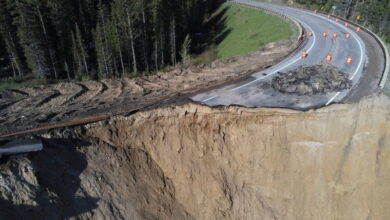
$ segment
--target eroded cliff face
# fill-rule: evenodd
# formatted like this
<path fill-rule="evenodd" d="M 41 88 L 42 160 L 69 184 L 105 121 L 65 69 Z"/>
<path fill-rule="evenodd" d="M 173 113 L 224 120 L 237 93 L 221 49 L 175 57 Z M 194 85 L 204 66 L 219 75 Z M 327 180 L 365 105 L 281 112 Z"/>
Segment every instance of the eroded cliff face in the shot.
<path fill-rule="evenodd" d="M 50 196 L 55 195 L 56 201 L 65 205 L 66 209 L 58 207 L 58 217 L 66 216 L 66 210 L 72 210 L 70 217 L 93 218 L 177 219 L 390 219 L 390 138 L 390 101 L 385 97 L 366 99 L 357 104 L 336 105 L 307 112 L 278 109 L 249 109 L 237 107 L 211 108 L 194 104 L 168 107 L 139 113 L 126 117 L 116 117 L 107 122 L 96 123 L 77 128 L 71 132 L 58 131 L 51 133 L 44 151 L 25 158 L 12 158 L 0 165 L 0 175 L 8 185 L 21 182 L 26 176 Z M 6 197 L 0 193 L 0 198 L 11 203 L 23 204 L 30 200 L 45 205 L 45 197 L 33 193 L 33 187 L 18 187 L 31 194 L 21 193 Z M 88 143 L 75 145 L 61 141 L 65 136 L 86 139 Z M 30 175 L 21 175 L 21 165 L 29 168 Z M 73 151 L 79 156 L 81 168 L 73 160 L 78 159 L 71 156 Z M 58 175 L 45 170 L 60 169 L 62 174 Z M 47 161 L 54 161 L 50 169 L 43 166 Z M 72 182 L 76 183 L 71 192 L 67 192 L 67 185 L 72 186 Z M 33 209 L 33 213 L 44 214 L 42 210 Z M 84 201 L 86 197 L 93 198 L 90 203 Z M 84 204 L 83 209 L 78 211 L 79 204 Z M 20 169 L 6 169 L 6 167 L 20 167 Z"/>

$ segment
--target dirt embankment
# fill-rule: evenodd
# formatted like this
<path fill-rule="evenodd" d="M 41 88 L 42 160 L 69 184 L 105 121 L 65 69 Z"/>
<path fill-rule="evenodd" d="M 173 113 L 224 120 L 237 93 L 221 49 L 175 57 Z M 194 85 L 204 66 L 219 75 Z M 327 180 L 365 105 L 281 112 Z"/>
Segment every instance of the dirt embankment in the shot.
<path fill-rule="evenodd" d="M 0 167 L 0 218 L 15 215 L 35 217 L 49 216 L 52 220 L 70 217 L 104 219 L 311 219 L 390 219 L 390 193 L 390 102 L 388 98 L 381 97 L 364 100 L 356 104 L 335 105 L 321 109 L 306 112 L 278 109 L 250 109 L 235 107 L 211 108 L 194 104 L 168 107 L 139 113 L 126 117 L 117 117 L 105 122 L 96 123 L 72 129 L 58 130 L 46 135 L 44 151 L 24 156 L 3 158 Z"/>
<path fill-rule="evenodd" d="M 216 61 L 211 64 L 190 67 L 184 70 L 178 69 L 152 76 L 131 79 L 91 81 L 76 83 L 61 83 L 53 87 L 37 88 L 27 88 L 15 90 L 9 90 L 0 93 L 0 135 L 13 132 L 65 121 L 72 119 L 104 113 L 113 114 L 132 111 L 132 110 L 158 103 L 166 99 L 193 92 L 237 78 L 274 64 L 281 60 L 297 46 L 297 42 L 284 41 L 270 43 L 260 50 L 244 55 L 224 60 Z"/>

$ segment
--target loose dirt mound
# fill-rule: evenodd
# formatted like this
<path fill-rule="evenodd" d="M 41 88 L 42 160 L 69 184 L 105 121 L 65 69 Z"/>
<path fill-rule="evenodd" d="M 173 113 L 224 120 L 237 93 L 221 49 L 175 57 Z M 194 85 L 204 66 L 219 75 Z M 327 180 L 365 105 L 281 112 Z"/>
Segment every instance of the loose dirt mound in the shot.
<path fill-rule="evenodd" d="M 348 89 L 352 87 L 352 81 L 348 79 L 348 74 L 340 71 L 336 68 L 328 64 L 321 63 L 314 66 L 303 66 L 296 69 L 287 73 L 280 73 L 279 72 L 280 76 L 276 77 L 272 80 L 272 87 L 277 90 L 284 93 L 288 93 L 302 95 L 306 95 L 323 94 Z"/>

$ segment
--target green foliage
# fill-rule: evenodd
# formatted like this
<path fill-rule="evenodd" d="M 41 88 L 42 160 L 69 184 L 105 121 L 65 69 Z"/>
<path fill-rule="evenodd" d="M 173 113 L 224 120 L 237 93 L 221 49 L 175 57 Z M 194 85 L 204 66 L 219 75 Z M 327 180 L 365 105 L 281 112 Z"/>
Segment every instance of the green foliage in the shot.
<path fill-rule="evenodd" d="M 211 45 L 213 46 L 208 47 L 204 52 L 199 55 L 198 55 L 192 59 L 191 63 L 195 65 L 204 64 L 208 64 L 218 59 L 218 52 L 216 47 L 214 46 L 216 45 Z"/>
<path fill-rule="evenodd" d="M 14 18 L 13 24 L 17 26 L 17 35 L 19 42 L 22 47 L 24 51 L 24 55 L 27 61 L 28 66 L 37 78 L 47 78 L 51 77 L 51 70 L 48 61 L 48 57 L 49 57 L 47 49 L 45 46 L 45 38 L 42 27 L 42 23 L 40 19 L 39 15 L 41 15 L 41 2 L 33 0 L 17 0 L 13 1 L 9 0 L 7 3 L 11 14 Z"/>
<path fill-rule="evenodd" d="M 0 69 L 0 77 L 10 77 L 22 79 L 28 75 L 34 75 L 38 78 L 51 79 L 75 79 L 105 77 L 119 77 L 128 72 L 153 72 L 175 62 L 186 36 L 190 36 L 207 31 L 202 25 L 222 2 L 218 0 L 213 1 L 195 0 L 103 0 L 2 0 L 0 4 L 0 58 L 1 64 L 6 60 L 5 67 Z"/>
<path fill-rule="evenodd" d="M 0 91 L 8 89 L 17 89 L 22 87 L 26 87 L 26 86 L 34 88 L 38 87 L 42 85 L 51 85 L 56 83 L 58 82 L 54 80 L 36 79 L 16 80 L 13 78 L 2 78 L 4 79 L 0 79 Z"/>
<path fill-rule="evenodd" d="M 72 32 L 72 45 L 73 57 L 74 61 L 73 65 L 75 69 L 75 77 L 76 79 L 80 79 L 84 77 L 89 75 L 88 68 L 87 64 L 86 63 L 87 55 L 85 51 L 84 45 L 80 29 L 79 28 L 77 22 L 75 25 L 75 33 L 76 31 L 75 37 Z"/>
<path fill-rule="evenodd" d="M 247 53 L 260 48 L 264 45 L 268 43 L 290 38 L 292 32 L 287 22 L 275 16 L 267 15 L 260 11 L 245 8 L 229 4 L 225 4 L 220 10 L 228 9 L 225 15 L 226 21 L 226 28 L 225 26 L 226 35 L 222 41 L 217 44 L 218 58 L 226 58 Z"/>
<path fill-rule="evenodd" d="M 390 42 L 390 0 L 323 0 L 296 0 L 297 3 L 304 5 L 313 9 L 318 9 L 350 20 L 356 22 L 369 28 L 376 32 L 377 34 L 382 35 L 386 42 Z M 334 11 L 331 6 L 335 6 L 336 8 Z M 361 16 L 359 20 L 357 20 L 357 16 Z"/>
<path fill-rule="evenodd" d="M 181 62 L 186 66 L 192 58 L 194 62 L 209 62 L 218 56 L 222 58 L 243 53 L 255 49 L 272 40 L 274 36 L 264 37 L 255 37 L 262 31 L 266 35 L 271 33 L 266 31 L 271 26 L 266 18 L 257 12 L 247 9 L 241 9 L 243 13 L 236 15 L 225 7 L 220 8 L 224 1 L 220 0 L 207 1 L 203 0 L 82 0 L 2 0 L 0 4 L 0 66 L 0 77 L 10 77 L 21 80 L 31 76 L 42 79 L 77 80 L 113 77 L 136 76 L 152 73 Z M 264 19 L 264 26 L 257 22 L 251 22 L 247 28 L 262 30 L 255 32 L 246 30 L 239 26 L 245 25 L 239 22 L 241 18 L 250 21 L 254 19 Z M 240 40 L 244 43 L 242 48 L 229 47 L 230 42 Z M 237 35 L 237 31 L 243 31 L 242 35 Z M 199 59 L 193 58 L 202 53 Z M 279 26 L 277 21 L 271 25 Z M 225 13 L 230 13 L 228 18 Z M 275 40 L 280 39 L 276 36 Z"/>
<path fill-rule="evenodd" d="M 191 41 L 192 41 L 189 35 L 186 35 L 186 36 L 182 45 L 181 51 L 180 53 L 182 60 L 183 65 L 185 66 L 189 64 L 190 62 L 190 53 Z"/>

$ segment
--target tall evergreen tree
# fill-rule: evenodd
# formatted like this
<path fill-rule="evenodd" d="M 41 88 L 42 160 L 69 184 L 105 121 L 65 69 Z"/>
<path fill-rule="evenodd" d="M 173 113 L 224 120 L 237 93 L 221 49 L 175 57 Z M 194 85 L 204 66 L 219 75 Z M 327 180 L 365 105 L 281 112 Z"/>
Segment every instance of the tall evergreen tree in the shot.
<path fill-rule="evenodd" d="M 11 16 L 7 10 L 6 2 L 2 1 L 0 4 L 0 35 L 4 42 L 6 50 L 8 54 L 9 59 L 9 63 L 12 68 L 13 72 L 13 76 L 15 79 L 19 79 L 23 78 L 24 72 L 24 66 L 22 62 L 23 58 L 21 54 L 20 55 L 20 50 L 19 45 L 16 38 L 16 31 L 12 24 Z"/>
<path fill-rule="evenodd" d="M 23 48 L 26 59 L 29 67 L 35 75 L 39 78 L 48 78 L 52 77 L 50 65 L 48 61 L 49 57 L 47 50 L 45 46 L 44 34 L 41 30 L 41 25 L 36 11 L 31 9 L 36 9 L 38 3 L 34 0 L 14 0 L 16 1 L 8 3 L 13 6 L 12 14 L 14 17 L 14 21 L 18 28 L 18 35 L 19 41 Z"/>

